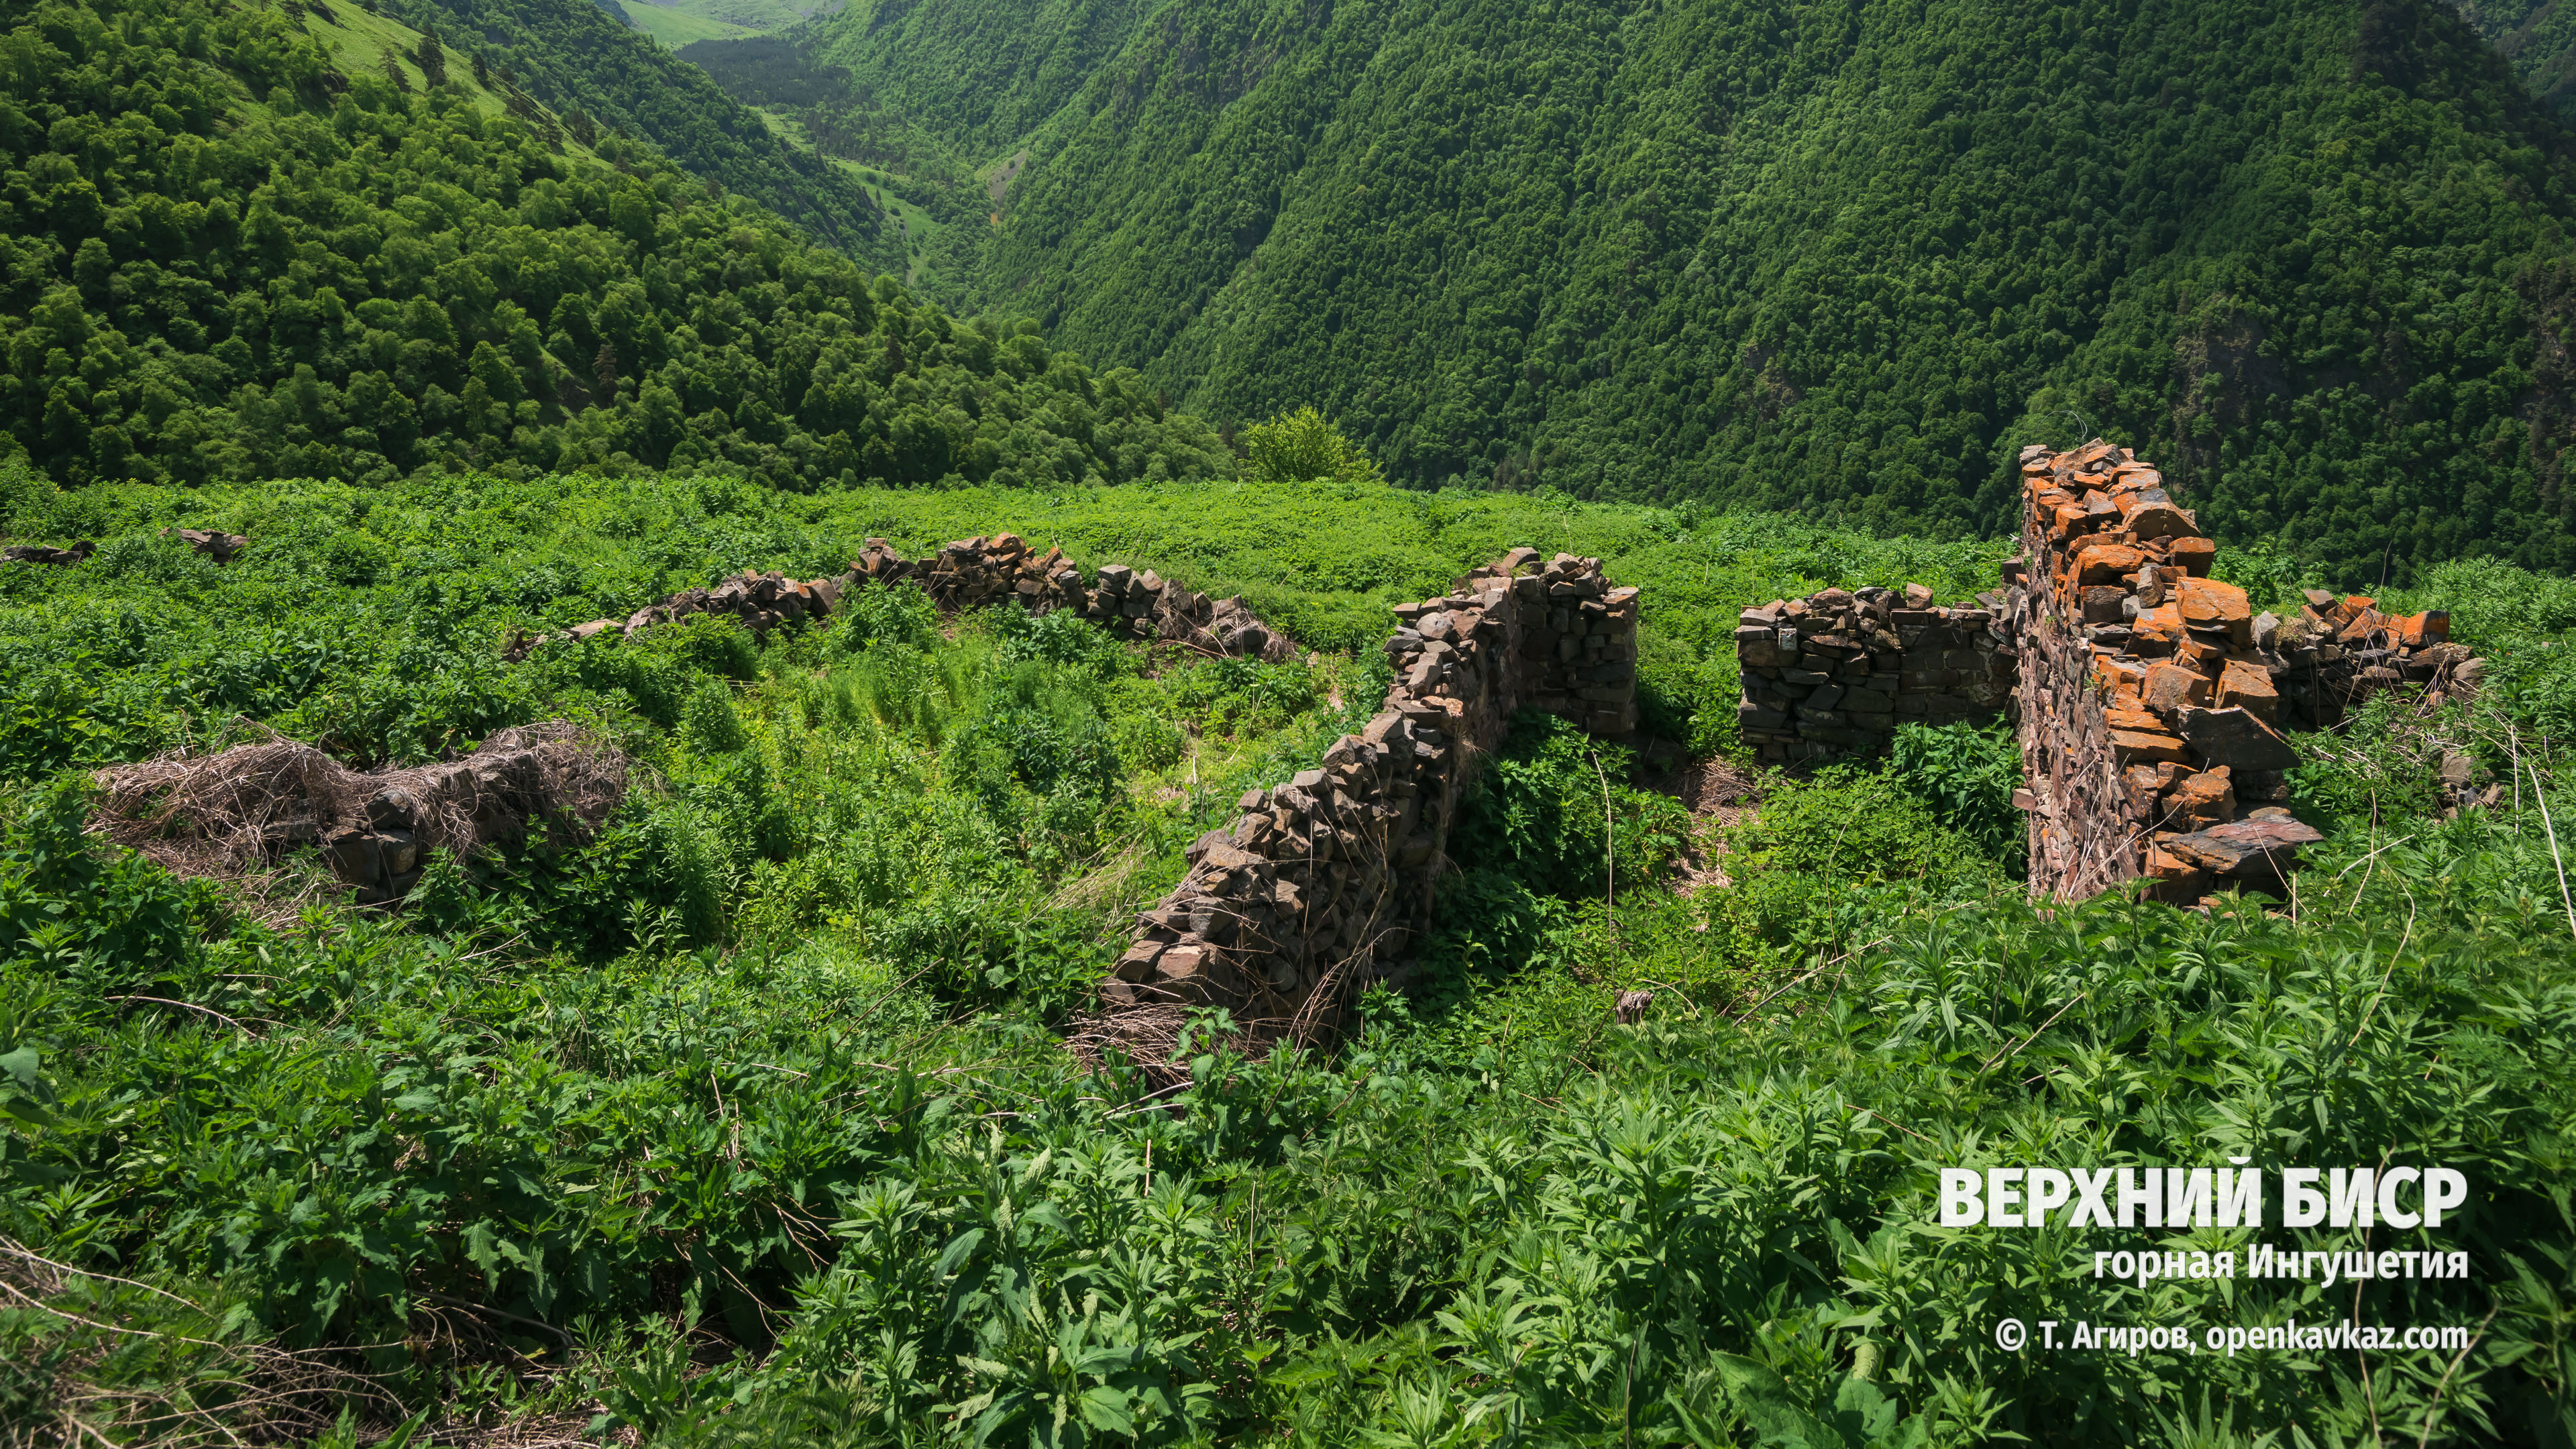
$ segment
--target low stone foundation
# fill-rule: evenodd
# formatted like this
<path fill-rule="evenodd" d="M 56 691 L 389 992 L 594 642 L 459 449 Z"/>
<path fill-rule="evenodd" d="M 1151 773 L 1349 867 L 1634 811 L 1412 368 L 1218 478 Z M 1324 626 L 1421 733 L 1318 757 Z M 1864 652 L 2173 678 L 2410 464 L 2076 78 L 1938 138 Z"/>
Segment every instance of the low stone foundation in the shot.
<path fill-rule="evenodd" d="M 561 635 L 515 635 L 503 651 L 513 662 L 555 637 L 631 636 L 645 628 L 701 613 L 735 617 L 759 639 L 778 628 L 831 616 L 848 592 L 867 585 L 918 587 L 942 610 L 957 611 L 1015 599 L 1034 614 L 1070 608 L 1122 638 L 1166 642 L 1204 653 L 1245 656 L 1281 663 L 1296 653 L 1292 639 L 1254 616 L 1237 598 L 1216 599 L 1121 565 L 1102 565 L 1095 584 L 1085 584 L 1082 570 L 1054 547 L 1040 554 L 1012 534 L 953 541 L 928 560 L 908 560 L 874 537 L 847 573 L 831 578 L 793 580 L 778 572 L 739 574 L 709 589 L 686 589 L 621 621 L 602 618 L 573 626 Z"/>

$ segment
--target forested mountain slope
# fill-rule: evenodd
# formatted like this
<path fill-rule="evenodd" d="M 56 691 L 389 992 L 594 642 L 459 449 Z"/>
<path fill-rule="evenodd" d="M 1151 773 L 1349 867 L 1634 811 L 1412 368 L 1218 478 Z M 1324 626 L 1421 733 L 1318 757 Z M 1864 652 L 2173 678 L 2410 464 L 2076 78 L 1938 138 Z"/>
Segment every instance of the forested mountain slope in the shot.
<path fill-rule="evenodd" d="M 2563 122 L 2576 112 L 2576 12 L 2552 0 L 2455 0 L 2460 13 L 2503 54 L 2539 101 Z"/>
<path fill-rule="evenodd" d="M 513 68 L 536 97 L 558 108 L 580 107 L 605 126 L 649 139 L 690 172 L 741 192 L 881 270 L 898 267 L 897 254 L 865 189 L 828 161 L 780 141 L 755 114 L 725 94 L 702 71 L 677 59 L 632 25 L 618 6 L 604 9 L 592 0 L 382 0 L 383 10 L 417 28 L 436 28 L 450 40 Z"/>
<path fill-rule="evenodd" d="M 549 471 L 726 462 L 791 489 L 830 482 L 1195 477 L 1230 471 L 1233 457 L 1203 424 L 1167 412 L 1131 372 L 1095 377 L 1021 328 L 966 328 L 736 198 L 721 199 L 643 146 L 605 135 L 596 155 L 568 139 L 559 155 L 535 129 L 406 64 L 344 72 L 349 56 L 278 12 L 180 3 L 147 8 L 46 4 L 8 31 L 0 188 L 0 346 L 10 362 L 0 393 L 7 440 L 60 482 L 246 480 L 286 476 L 378 481 L 423 470 Z"/>
<path fill-rule="evenodd" d="M 1244 418 L 1311 401 L 1355 425 L 1401 480 L 1550 484 L 1601 497 L 1701 496 L 1831 512 L 1885 526 L 1956 530 L 2002 523 L 2004 457 L 2028 437 L 2110 431 L 2160 459 L 2219 536 L 2280 538 L 2363 584 L 2442 556 L 2493 549 L 2542 566 L 2576 565 L 2559 455 L 2569 429 L 2562 346 L 2569 145 L 2471 28 L 2439 0 L 1936 0 L 1929 4 L 1706 0 L 1677 3 L 1355 0 L 1326 9 L 1260 0 L 1164 5 L 1147 15 L 990 0 L 853 7 L 800 33 L 809 50 L 984 165 L 1033 148 L 986 231 L 985 300 L 1040 320 L 1061 344 L 1138 367 L 1214 418 Z"/>

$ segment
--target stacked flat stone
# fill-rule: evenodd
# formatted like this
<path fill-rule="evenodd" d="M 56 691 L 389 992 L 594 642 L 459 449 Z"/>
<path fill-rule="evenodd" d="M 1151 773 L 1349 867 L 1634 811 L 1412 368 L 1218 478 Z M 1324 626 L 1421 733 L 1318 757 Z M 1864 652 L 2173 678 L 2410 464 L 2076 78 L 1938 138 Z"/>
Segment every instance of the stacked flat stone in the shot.
<path fill-rule="evenodd" d="M 941 610 L 956 611 L 1016 600 L 1034 614 L 1067 607 L 1082 608 L 1085 595 L 1080 570 L 1056 547 L 1039 554 L 1014 534 L 1006 534 L 950 542 L 912 571 L 912 577 Z M 869 539 L 870 549 L 884 549 L 883 540 Z"/>
<path fill-rule="evenodd" d="M 2474 692 L 2483 666 L 2464 647 L 2449 643 L 2449 613 L 2437 610 L 2406 616 L 2385 615 L 2368 596 L 2337 597 L 2325 591 L 2310 590 L 2297 617 L 2280 621 L 2267 614 L 2255 620 L 2256 644 L 2269 655 L 2284 706 L 2298 723 L 2313 729 L 2331 725 L 2373 693 L 2411 683 L 2426 686 L 2436 706 L 2449 694 Z"/>
<path fill-rule="evenodd" d="M 1461 580 L 1462 589 L 1476 590 L 1501 579 L 1510 579 L 1516 605 L 1521 702 L 1573 720 L 1595 735 L 1620 736 L 1633 731 L 1637 722 L 1635 654 L 1638 590 L 1611 586 L 1597 560 L 1561 553 L 1541 563 L 1538 550 L 1523 548 Z"/>
<path fill-rule="evenodd" d="M 1099 993 L 1109 1009 L 1176 1003 L 1229 1006 L 1246 1020 L 1330 1019 L 1366 980 L 1403 981 L 1403 956 L 1429 924 L 1434 881 L 1444 867 L 1447 833 L 1476 762 L 1503 743 L 1516 710 L 1529 705 L 1557 713 L 1600 735 L 1625 735 L 1634 725 L 1636 590 L 1609 587 L 1596 561 L 1517 548 L 1496 564 L 1476 569 L 1444 597 L 1394 608 L 1398 626 L 1386 646 L 1396 676 L 1385 707 L 1360 733 L 1338 739 L 1316 768 L 1279 787 L 1246 793 L 1233 828 L 1204 835 L 1189 851 L 1190 871 L 1178 888 L 1139 920 L 1136 937 Z"/>
<path fill-rule="evenodd" d="M 1237 598 L 1216 599 L 1144 571 L 1117 564 L 1102 565 L 1087 585 L 1081 569 L 1055 547 L 1038 554 L 1013 534 L 946 544 L 933 559 L 916 564 L 904 560 L 877 538 L 852 566 L 857 578 L 876 583 L 916 582 L 944 609 L 971 608 L 1015 597 L 1034 614 L 1069 608 L 1118 637 L 1145 642 L 1167 642 L 1204 653 L 1255 657 L 1277 664 L 1295 656 L 1294 640 L 1260 620 Z"/>
<path fill-rule="evenodd" d="M 2022 450 L 2028 571 L 2015 621 L 2025 645 L 2020 697 L 2034 890 L 2075 898 L 2142 874 L 2162 900 L 2198 901 L 2222 878 L 2268 886 L 2280 885 L 2300 845 L 2321 837 L 2289 816 L 2286 777 L 2298 756 L 2281 734 L 2283 662 L 2269 650 L 2279 621 L 2253 613 L 2243 590 L 2208 576 L 2217 548 L 2163 487 L 2160 473 L 2124 450 L 2098 440 L 2074 451 Z"/>
<path fill-rule="evenodd" d="M 2015 649 L 2002 622 L 2002 595 L 1984 595 L 1972 606 L 1936 607 L 1928 587 L 1909 583 L 1901 592 L 1874 587 L 1848 592 L 1834 588 L 1802 600 L 1779 600 L 1741 613 L 1735 635 L 1742 691 L 1738 709 L 1741 738 L 1766 761 L 1780 764 L 1865 757 L 1885 751 L 1899 723 L 1943 724 L 1993 718 L 2012 691 Z"/>
<path fill-rule="evenodd" d="M 403 899 L 417 883 L 433 845 L 457 846 L 442 827 L 451 823 L 466 823 L 475 840 L 495 840 L 517 836 L 526 822 L 546 813 L 546 776 L 582 748 L 570 739 L 518 741 L 505 733 L 464 759 L 405 770 L 381 786 L 358 807 L 357 816 L 323 833 L 318 840 L 322 858 L 338 879 L 356 888 L 361 904 L 386 904 Z"/>
<path fill-rule="evenodd" d="M 836 608 L 849 578 L 794 581 L 775 571 L 760 573 L 746 571 L 710 589 L 692 589 L 673 594 L 663 602 L 641 608 L 624 620 L 596 619 L 572 626 L 560 634 L 514 635 L 503 653 L 514 663 L 542 645 L 558 638 L 585 639 L 603 636 L 625 639 L 646 628 L 697 614 L 732 615 L 761 639 L 782 626 L 828 617 Z"/>

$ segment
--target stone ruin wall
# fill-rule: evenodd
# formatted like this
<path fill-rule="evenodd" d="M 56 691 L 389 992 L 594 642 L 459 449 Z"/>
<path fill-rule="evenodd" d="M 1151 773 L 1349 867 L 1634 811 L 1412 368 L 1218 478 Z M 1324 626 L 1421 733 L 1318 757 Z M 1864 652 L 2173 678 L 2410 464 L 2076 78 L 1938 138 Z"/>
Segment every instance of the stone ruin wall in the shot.
<path fill-rule="evenodd" d="M 1505 741 L 1515 712 L 1527 706 L 1559 715 L 1600 737 L 1625 737 L 1636 728 L 1637 589 L 1610 585 L 1598 560 L 1521 548 L 1463 578 L 1448 596 L 1393 608 L 1397 627 L 1385 646 L 1395 675 L 1384 707 L 1360 733 L 1338 739 L 1317 768 L 1241 798 L 1236 822 L 1193 843 L 1186 879 L 1141 918 L 1098 999 L 1107 1013 L 1224 1005 L 1248 1026 L 1278 1035 L 1328 1024 L 1365 981 L 1391 978 L 1430 922 L 1434 881 L 1447 864 L 1448 828 L 1481 759 Z M 806 581 L 746 573 L 710 589 L 685 591 L 627 618 L 575 625 L 570 636 L 622 635 L 694 613 L 732 614 L 759 635 L 791 622 L 829 616 L 859 587 L 913 585 L 950 611 L 1016 599 L 1035 614 L 1069 609 L 1122 638 L 1281 663 L 1296 646 L 1235 599 L 1214 599 L 1147 571 L 1104 564 L 1089 577 L 1057 548 L 1041 552 L 1006 534 L 949 543 L 928 559 L 907 560 L 875 538 L 843 576 Z M 514 639 L 514 659 L 545 640 Z"/>
<path fill-rule="evenodd" d="M 1122 638 L 1172 643 L 1201 653 L 1246 655 L 1277 663 L 1294 655 L 1293 642 L 1255 617 L 1237 598 L 1216 599 L 1121 565 L 1103 565 L 1091 585 L 1057 547 L 1041 553 L 1008 533 L 948 543 L 927 560 L 907 560 L 876 537 L 840 576 L 797 581 L 778 572 L 742 573 L 708 589 L 689 589 L 638 610 L 624 621 L 603 618 L 573 626 L 560 637 L 631 636 L 647 627 L 700 613 L 735 616 L 760 639 L 781 626 L 832 616 L 844 595 L 865 585 L 908 583 L 923 590 L 938 608 L 956 610 L 1016 599 L 1034 614 L 1070 608 Z M 504 653 L 514 661 L 557 635 L 514 636 Z"/>
<path fill-rule="evenodd" d="M 1315 768 L 1271 789 L 1247 792 L 1233 828 L 1210 832 L 1192 845 L 1188 877 L 1152 911 L 1099 994 L 1109 1013 L 1222 1004 L 1257 1035 L 1304 1035 L 1332 1021 L 1370 979 L 1402 980 L 1401 964 L 1430 924 L 1434 883 L 1447 865 L 1448 831 L 1481 759 L 1504 742 L 1516 711 L 1531 706 L 1564 716 L 1596 735 L 1625 736 L 1635 729 L 1637 589 L 1611 587 L 1597 560 L 1522 548 L 1469 575 L 1444 597 L 1396 608 L 1399 626 L 1385 646 L 1396 675 L 1384 708 L 1360 733 L 1340 738 Z"/>
<path fill-rule="evenodd" d="M 1738 711 L 1742 739 L 1768 764 L 1817 763 L 1882 754 L 1900 723 L 1940 724 L 1994 718 L 2013 690 L 2014 654 L 2002 621 L 2007 601 L 1999 591 L 1980 596 L 1973 606 L 1935 607 L 1929 588 L 1909 584 L 1901 593 L 1875 587 L 1849 592 L 1833 588 L 1803 600 L 1778 600 L 1743 613 L 1734 635 L 1743 685 Z"/>
<path fill-rule="evenodd" d="M 2299 846 L 2321 838 L 2289 815 L 2286 773 L 2298 760 L 2282 731 L 2329 726 L 2368 694 L 2404 683 L 2428 684 L 2435 693 L 2474 685 L 2478 664 L 2448 639 L 2448 615 L 2437 611 L 2401 618 L 2381 614 L 2372 599 L 2312 593 L 2295 620 L 2253 611 L 2244 590 L 2209 576 L 2218 548 L 2168 493 L 2154 467 L 2100 440 L 2064 453 L 2035 446 L 2022 450 L 2024 578 L 2015 585 L 2015 621 L 2025 660 L 2019 695 L 2034 892 L 2076 898 L 2143 874 L 2155 898 L 2190 904 L 2226 881 L 2278 887 Z"/>
<path fill-rule="evenodd" d="M 2422 684 L 2433 696 L 2474 689 L 2480 662 L 2449 642 L 2447 614 L 2385 615 L 2370 598 L 2309 593 L 2297 619 L 2254 613 L 2243 590 L 2210 577 L 2217 547 L 2134 453 L 2097 441 L 2072 451 L 2024 448 L 2022 558 L 2005 566 L 2004 589 L 1979 596 L 1977 609 L 1931 609 L 1928 589 L 1835 591 L 1745 611 L 1735 635 L 1743 685 L 1738 721 L 1765 761 L 1784 764 L 1878 754 L 1898 723 L 1985 718 L 2008 700 L 2022 749 L 2033 894 L 2078 899 L 2144 875 L 2153 897 L 2187 905 L 2225 881 L 2277 887 L 2300 846 L 2320 838 L 2285 809 L 2295 755 L 2282 730 L 2326 728 L 2374 691 Z"/>

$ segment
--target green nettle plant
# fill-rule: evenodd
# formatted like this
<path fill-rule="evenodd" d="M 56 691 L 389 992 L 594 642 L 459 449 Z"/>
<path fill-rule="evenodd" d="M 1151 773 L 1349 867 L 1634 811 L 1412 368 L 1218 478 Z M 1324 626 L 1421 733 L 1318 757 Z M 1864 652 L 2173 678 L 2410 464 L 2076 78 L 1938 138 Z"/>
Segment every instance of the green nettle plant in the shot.
<path fill-rule="evenodd" d="M 2020 875 L 2027 848 L 2025 816 L 2012 805 L 2012 794 L 2020 785 L 2022 763 L 2018 745 L 2010 730 L 2001 726 L 1981 727 L 1963 723 L 1944 726 L 1900 725 L 1893 736 L 1890 767 L 1902 786 L 1928 805 L 1940 823 L 1968 838 L 2011 874 Z"/>

